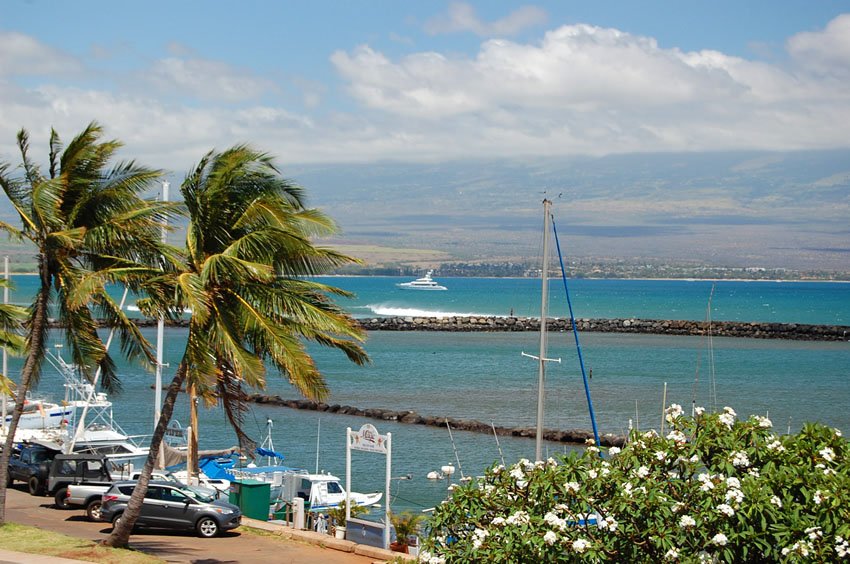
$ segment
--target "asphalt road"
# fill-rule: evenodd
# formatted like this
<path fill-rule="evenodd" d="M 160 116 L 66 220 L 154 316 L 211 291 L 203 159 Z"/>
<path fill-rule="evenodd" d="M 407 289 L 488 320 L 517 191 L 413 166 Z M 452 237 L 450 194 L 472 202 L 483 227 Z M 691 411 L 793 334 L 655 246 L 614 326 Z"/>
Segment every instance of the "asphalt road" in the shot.
<path fill-rule="evenodd" d="M 140 530 L 131 536 L 130 543 L 133 548 L 174 563 L 213 564 L 224 563 L 266 564 L 271 561 L 278 563 L 294 563 L 364 564 L 373 563 L 374 559 L 292 540 L 276 539 L 241 533 L 238 528 L 211 539 L 202 539 L 191 532 L 153 531 Z M 61 510 L 54 508 L 52 497 L 35 497 L 28 494 L 24 484 L 16 484 L 7 492 L 6 511 L 6 521 L 34 526 L 97 542 L 105 539 L 111 531 L 111 524 L 88 522 L 83 509 Z"/>

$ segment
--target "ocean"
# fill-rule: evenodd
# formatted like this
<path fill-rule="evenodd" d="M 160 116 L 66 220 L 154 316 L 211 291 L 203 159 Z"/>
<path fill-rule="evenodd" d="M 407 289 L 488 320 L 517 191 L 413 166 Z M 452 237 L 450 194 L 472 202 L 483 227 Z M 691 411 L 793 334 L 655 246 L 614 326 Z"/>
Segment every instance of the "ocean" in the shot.
<path fill-rule="evenodd" d="M 741 416 L 768 415 L 778 432 L 797 431 L 804 422 L 816 421 L 850 432 L 850 342 L 809 342 L 679 336 L 586 333 L 580 335 L 584 363 L 592 371 L 591 392 L 600 432 L 623 433 L 631 426 L 643 429 L 659 428 L 665 385 L 667 402 L 721 409 L 728 404 Z M 332 390 L 328 403 L 417 411 L 421 414 L 470 419 L 507 426 L 533 426 L 536 416 L 537 364 L 520 353 L 537 354 L 539 337 L 532 333 L 371 332 L 366 347 L 373 362 L 364 368 L 351 365 L 342 354 L 315 347 L 311 349 Z M 446 483 L 425 480 L 425 474 L 451 462 L 466 475 L 476 475 L 495 462 L 534 457 L 534 440 L 453 431 L 453 442 L 445 428 L 404 425 L 346 416 L 256 405 L 246 414 L 245 429 L 260 443 L 267 435 L 267 420 L 271 420 L 274 445 L 290 465 L 345 476 L 345 429 L 372 423 L 380 432 L 393 434 L 392 477 L 392 485 L 393 510 L 429 508 L 445 497 Z M 839 283 L 581 279 L 568 281 L 575 315 L 579 318 L 631 318 L 750 321 L 850 325 L 850 284 Z M 339 302 L 356 317 L 478 315 L 539 316 L 540 279 L 438 278 L 448 291 L 408 291 L 395 286 L 406 279 L 389 277 L 324 277 L 322 281 L 356 293 L 356 298 Z M 546 428 L 591 428 L 572 333 L 550 333 L 548 357 L 562 360 L 547 365 L 545 421 Z M 121 363 L 122 394 L 113 398 L 116 419 L 129 434 L 148 434 L 152 431 L 153 375 L 140 367 Z M 385 460 L 379 454 L 356 452 L 353 458 L 353 490 L 382 492 Z M 218 408 L 201 412 L 200 439 L 201 449 L 226 448 L 237 442 Z M 185 343 L 186 329 L 168 328 L 166 338 L 164 385 L 172 378 Z M 46 366 L 37 393 L 57 400 L 62 398 L 61 379 Z M 562 280 L 551 280 L 550 317 L 567 317 Z M 33 293 L 34 277 L 16 276 L 11 302 L 28 303 Z M 266 393 L 298 397 L 285 380 L 270 373 Z M 181 396 L 175 416 L 186 425 L 188 406 Z M 551 442 L 544 447 L 549 454 L 571 448 Z M 12 377 L 20 368 L 20 359 L 9 359 Z M 146 336 L 154 343 L 156 330 L 145 329 Z"/>

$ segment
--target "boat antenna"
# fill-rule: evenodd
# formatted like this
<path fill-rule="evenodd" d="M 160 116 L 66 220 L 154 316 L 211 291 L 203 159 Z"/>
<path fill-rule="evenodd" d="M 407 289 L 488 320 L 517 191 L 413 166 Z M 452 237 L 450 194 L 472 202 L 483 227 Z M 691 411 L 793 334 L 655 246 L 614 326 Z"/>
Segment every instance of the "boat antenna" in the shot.
<path fill-rule="evenodd" d="M 454 453 L 458 467 L 461 478 L 464 478 L 464 476 L 461 464 L 459 460 L 458 452 L 455 443 L 453 439 L 452 431 L 447 417 L 445 421 L 448 431 L 453 448 Z"/>
<path fill-rule="evenodd" d="M 561 271 L 564 288 L 570 315 L 571 326 L 574 336 L 587 402 L 596 446 L 600 446 L 600 440 L 593 406 L 590 393 L 588 380 L 583 359 L 582 351 L 570 297 L 565 269 L 556 226 L 553 218 L 552 224 Z"/>
<path fill-rule="evenodd" d="M 501 448 L 499 439 L 493 422 L 491 419 L 491 428 L 492 428 L 499 453 L 502 465 L 503 466 L 505 466 L 505 461 L 503 453 Z"/>
<path fill-rule="evenodd" d="M 318 474 L 319 472 L 319 459 L 320 447 L 321 425 L 321 418 L 318 418 L 317 423 L 317 439 L 316 454 L 316 458 L 315 473 Z"/>
<path fill-rule="evenodd" d="M 707 304 L 706 314 L 706 318 L 708 325 L 707 333 L 703 335 L 703 339 L 708 339 L 709 359 L 709 372 L 710 376 L 709 383 L 709 406 L 712 411 L 716 411 L 716 388 L 712 391 L 712 386 L 714 386 L 714 377 L 715 373 L 714 369 L 712 332 L 711 313 L 711 305 L 717 282 L 713 282 Z M 691 417 L 695 416 L 696 408 L 696 401 L 701 360 L 702 347 L 700 347 L 697 357 L 697 361 L 694 384 L 692 391 L 692 408 Z"/>

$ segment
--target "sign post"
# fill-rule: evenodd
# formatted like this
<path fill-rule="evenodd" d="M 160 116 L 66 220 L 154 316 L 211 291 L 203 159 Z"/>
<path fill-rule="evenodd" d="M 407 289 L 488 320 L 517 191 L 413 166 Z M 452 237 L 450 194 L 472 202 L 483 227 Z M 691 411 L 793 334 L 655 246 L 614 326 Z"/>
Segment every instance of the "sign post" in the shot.
<path fill-rule="evenodd" d="M 357 432 L 347 427 L 346 446 L 346 520 L 350 519 L 351 466 L 351 449 L 369 452 L 373 452 L 386 455 L 385 505 L 385 517 L 383 537 L 383 548 L 389 549 L 390 527 L 390 493 L 391 459 L 392 455 L 391 442 L 392 437 L 391 432 L 381 436 L 372 424 L 364 424 Z"/>

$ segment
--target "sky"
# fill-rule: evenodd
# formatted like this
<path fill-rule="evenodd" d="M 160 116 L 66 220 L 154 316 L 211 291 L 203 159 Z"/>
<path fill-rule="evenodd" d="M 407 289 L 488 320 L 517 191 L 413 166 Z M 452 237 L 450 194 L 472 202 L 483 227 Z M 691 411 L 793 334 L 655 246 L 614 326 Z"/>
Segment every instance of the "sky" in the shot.
<path fill-rule="evenodd" d="M 67 141 L 93 119 L 106 126 L 107 135 L 125 142 L 123 155 L 182 175 L 208 151 L 247 141 L 291 164 L 460 161 L 468 159 L 663 152 L 836 149 L 850 146 L 850 3 L 843 1 L 681 1 L 539 2 L 527 4 L 501 1 L 448 2 L 436 1 L 195 1 L 5 0 L 0 15 L 0 161 L 16 161 L 15 134 L 22 126 L 30 132 L 32 147 L 45 147 L 51 126 Z"/>

